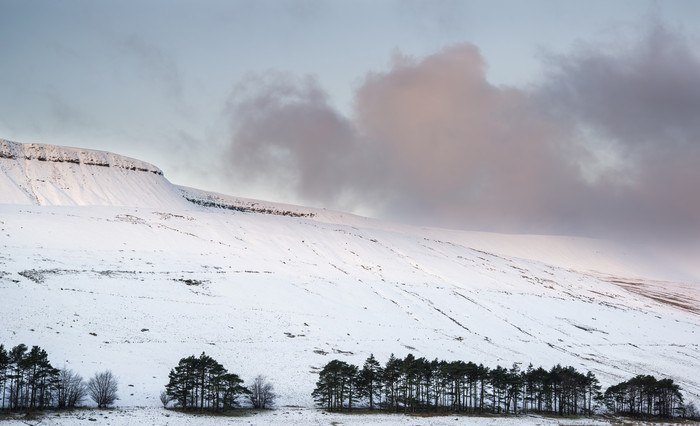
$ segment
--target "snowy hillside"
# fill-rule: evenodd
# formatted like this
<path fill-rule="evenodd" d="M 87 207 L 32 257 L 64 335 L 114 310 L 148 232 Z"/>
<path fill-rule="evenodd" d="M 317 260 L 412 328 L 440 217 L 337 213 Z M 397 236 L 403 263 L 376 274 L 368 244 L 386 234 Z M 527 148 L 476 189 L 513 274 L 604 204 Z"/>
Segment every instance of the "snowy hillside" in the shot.
<path fill-rule="evenodd" d="M 4 324 L 0 329 L 0 341 L 9 347 L 20 343 L 45 347 L 55 366 L 72 368 L 85 376 L 109 367 L 120 378 L 120 406 L 156 405 L 169 371 L 181 357 L 206 352 L 247 381 L 260 372 L 271 378 L 281 395 L 281 403 L 309 407 L 318 369 L 334 357 L 359 364 L 371 353 L 383 361 L 392 353 L 506 366 L 519 362 L 547 367 L 559 363 L 594 372 L 605 386 L 641 373 L 674 378 L 692 399 L 700 400 L 700 289 L 691 283 L 651 280 L 665 275 L 642 254 L 593 240 L 527 236 L 508 236 L 407 227 L 335 212 L 241 199 L 174 186 L 154 166 L 102 152 L 3 142 L 0 158 L 0 307 Z M 95 157 L 109 166 L 89 164 Z"/>

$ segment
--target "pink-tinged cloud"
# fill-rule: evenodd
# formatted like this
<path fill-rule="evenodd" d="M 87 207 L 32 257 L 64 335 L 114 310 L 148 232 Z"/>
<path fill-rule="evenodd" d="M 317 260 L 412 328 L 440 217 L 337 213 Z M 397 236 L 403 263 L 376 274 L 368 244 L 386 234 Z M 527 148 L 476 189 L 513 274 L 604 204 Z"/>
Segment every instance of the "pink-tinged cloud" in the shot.
<path fill-rule="evenodd" d="M 274 72 L 244 80 L 231 97 L 232 139 L 226 160 L 237 182 L 260 181 L 293 194 L 296 200 L 338 208 L 357 208 L 380 215 L 469 229 L 516 232 L 546 232 L 593 235 L 618 231 L 625 233 L 700 229 L 700 198 L 694 194 L 700 183 L 700 63 L 688 40 L 656 24 L 635 45 L 620 47 L 615 55 L 594 45 L 581 45 L 568 54 L 548 57 L 546 79 L 533 89 L 494 86 L 486 79 L 486 65 L 476 45 L 464 44 L 450 47 L 422 59 L 396 54 L 386 71 L 368 73 L 357 90 L 353 117 L 345 117 L 330 105 L 324 92 L 313 78 L 302 79 Z"/>
<path fill-rule="evenodd" d="M 572 166 L 558 142 L 561 136 L 558 129 L 542 119 L 531 107 L 526 93 L 517 89 L 495 87 L 486 80 L 483 60 L 476 46 L 467 44 L 449 48 L 419 61 L 397 55 L 389 72 L 369 74 L 356 94 L 357 125 L 363 135 L 381 147 L 391 161 L 388 165 L 393 178 L 400 182 L 400 188 L 393 195 L 401 209 L 438 217 L 442 223 L 481 228 L 512 230 L 533 227 L 549 217 L 553 201 L 563 196 L 562 186 L 576 185 L 577 175 L 568 171 Z"/>

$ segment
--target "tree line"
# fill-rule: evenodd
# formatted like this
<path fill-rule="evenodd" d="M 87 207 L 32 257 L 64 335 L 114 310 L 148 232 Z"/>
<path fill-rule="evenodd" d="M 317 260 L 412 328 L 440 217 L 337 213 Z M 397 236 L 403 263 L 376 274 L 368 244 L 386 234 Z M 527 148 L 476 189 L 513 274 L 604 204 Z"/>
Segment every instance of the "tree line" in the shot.
<path fill-rule="evenodd" d="M 541 367 L 535 368 L 531 364 L 523 371 L 517 363 L 509 368 L 498 366 L 492 369 L 472 362 L 431 360 L 409 354 L 403 359 L 397 358 L 392 354 L 383 367 L 371 354 L 361 367 L 338 360 L 332 360 L 319 371 L 319 377 L 312 395 L 319 407 L 330 411 L 347 410 L 360 407 L 395 412 L 411 413 L 428 411 L 479 414 L 507 414 L 534 413 L 563 415 L 592 415 L 603 401 L 615 413 L 633 414 L 640 413 L 661 416 L 677 415 L 682 402 L 679 386 L 669 379 L 659 381 L 644 375 L 648 387 L 641 387 L 636 378 L 612 387 L 603 394 L 598 380 L 592 372 L 583 373 L 570 366 L 557 365 L 547 370 Z"/>
<path fill-rule="evenodd" d="M 614 414 L 622 414 L 635 416 L 642 415 L 648 416 L 669 417 L 686 414 L 682 396 L 680 386 L 673 383 L 673 379 L 665 379 L 659 380 L 650 375 L 639 375 L 629 380 L 610 387 L 605 391 L 604 400 L 607 408 Z"/>
<path fill-rule="evenodd" d="M 0 411 L 23 411 L 40 410 L 48 408 L 72 408 L 80 404 L 88 396 L 96 402 L 100 408 L 111 405 L 118 399 L 117 392 L 118 385 L 117 380 L 110 371 L 98 373 L 86 382 L 80 375 L 69 369 L 58 369 L 52 366 L 48 359 L 48 355 L 46 351 L 38 346 L 33 346 L 30 350 L 25 344 L 20 344 L 8 350 L 0 343 Z"/>
<path fill-rule="evenodd" d="M 472 362 L 418 359 L 411 353 L 401 360 L 392 354 L 383 366 L 371 354 L 361 367 L 338 360 L 329 361 L 319 372 L 319 377 L 312 395 L 317 405 L 330 411 L 364 408 L 403 413 L 432 412 L 513 414 L 528 413 L 567 415 L 592 415 L 602 402 L 608 410 L 616 415 L 669 417 L 680 416 L 697 417 L 694 404 L 684 405 L 680 386 L 671 379 L 658 379 L 649 375 L 640 375 L 612 386 L 602 393 L 600 384 L 592 372 L 583 373 L 570 366 L 556 365 L 548 370 L 530 365 L 523 371 L 518 363 L 509 368 L 498 366 L 492 369 Z M 28 347 L 22 343 L 8 350 L 0 343 L 0 411 L 27 411 L 54 408 L 60 409 L 77 407 L 89 396 L 101 408 L 111 405 L 117 400 L 118 381 L 109 370 L 97 373 L 87 381 L 70 369 L 56 369 L 49 361 L 47 352 L 38 346 Z M 170 402 L 183 410 L 220 411 L 238 407 L 242 398 L 255 408 L 267 408 L 273 405 L 277 396 L 271 383 L 263 376 L 257 376 L 247 388 L 238 375 L 230 372 L 210 356 L 203 353 L 198 357 L 192 356 L 182 358 L 169 374 L 169 381 L 159 398 L 166 408 Z"/>
<path fill-rule="evenodd" d="M 30 349 L 22 343 L 8 350 L 0 343 L 0 411 L 25 411 L 73 408 L 81 405 L 88 396 L 101 408 L 112 405 L 118 398 L 118 381 L 111 371 L 98 372 L 86 382 L 78 373 L 68 369 L 54 368 L 49 361 L 47 352 L 36 345 Z M 174 405 L 185 410 L 223 410 L 239 407 L 239 397 L 245 396 L 252 407 L 262 409 L 272 407 L 277 397 L 273 385 L 262 375 L 256 376 L 248 387 L 241 386 L 243 382 L 238 375 L 229 372 L 216 360 L 203 353 L 198 357 L 192 356 L 181 359 L 177 366 L 171 370 L 166 388 L 159 397 L 165 407 L 173 400 Z"/>
<path fill-rule="evenodd" d="M 203 352 L 199 357 L 191 356 L 180 359 L 178 365 L 169 372 L 169 381 L 160 397 L 165 408 L 173 400 L 174 405 L 184 410 L 217 411 L 228 410 L 240 406 L 239 397 L 246 397 L 253 407 L 262 409 L 270 407 L 274 402 L 277 396 L 271 383 L 263 376 L 257 376 L 249 387 L 243 387 L 243 382 L 238 375 L 229 372 L 218 362 Z"/>

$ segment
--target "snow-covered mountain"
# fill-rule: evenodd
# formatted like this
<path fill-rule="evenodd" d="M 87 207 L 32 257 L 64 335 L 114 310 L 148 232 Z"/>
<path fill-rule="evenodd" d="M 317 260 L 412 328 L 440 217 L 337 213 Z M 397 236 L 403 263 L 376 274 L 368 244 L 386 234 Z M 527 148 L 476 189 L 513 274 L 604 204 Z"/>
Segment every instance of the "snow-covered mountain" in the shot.
<path fill-rule="evenodd" d="M 336 212 L 243 199 L 173 185 L 153 165 L 109 153 L 37 144 L 26 145 L 0 140 L 0 343 L 38 345 L 47 350 L 55 366 L 72 368 L 85 376 L 109 367 L 120 378 L 120 405 L 156 405 L 168 373 L 181 357 L 206 352 L 246 380 L 262 372 L 275 383 L 284 404 L 309 406 L 318 369 L 334 357 L 359 364 L 371 353 L 384 363 L 390 353 L 509 366 L 515 362 L 549 367 L 559 362 L 595 372 L 605 386 L 641 373 L 669 377 L 679 382 L 690 399 L 700 399 L 700 288 L 697 281 L 668 281 L 674 275 L 642 251 L 591 239 L 541 236 L 515 236 L 411 227 Z"/>
<path fill-rule="evenodd" d="M 10 204 L 23 204 L 47 206 L 96 205 L 166 208 L 188 208 L 187 203 L 173 185 L 164 178 L 161 170 L 148 163 L 106 152 L 39 144 L 22 144 L 0 139 L 0 202 Z"/>

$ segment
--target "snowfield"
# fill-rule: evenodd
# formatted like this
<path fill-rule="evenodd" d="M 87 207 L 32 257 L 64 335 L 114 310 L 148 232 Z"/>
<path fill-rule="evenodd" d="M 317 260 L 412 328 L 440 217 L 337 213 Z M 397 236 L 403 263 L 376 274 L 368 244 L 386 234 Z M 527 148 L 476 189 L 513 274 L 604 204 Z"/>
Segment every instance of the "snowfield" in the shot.
<path fill-rule="evenodd" d="M 700 287 L 697 280 L 680 281 L 645 253 L 589 239 L 537 236 L 513 236 L 409 227 L 335 212 L 240 199 L 172 185 L 153 166 L 105 153 L 92 157 L 109 158 L 108 165 L 87 164 L 77 149 L 45 146 L 50 155 L 44 161 L 25 154 L 29 148 L 7 143 L 14 156 L 0 154 L 0 340 L 7 348 L 22 343 L 46 348 L 53 366 L 71 368 L 85 377 L 110 368 L 120 380 L 118 410 L 77 416 L 107 416 L 106 423 L 206 424 L 204 420 L 161 410 L 158 395 L 167 382 L 168 371 L 183 357 L 205 352 L 247 381 L 262 373 L 270 378 L 280 395 L 279 410 L 250 417 L 211 420 L 257 424 L 377 424 L 454 424 L 455 417 L 421 419 L 410 417 L 329 415 L 313 409 L 311 394 L 320 368 L 335 357 L 359 365 L 372 353 L 383 364 L 390 354 L 478 362 L 490 367 L 532 364 L 548 368 L 559 363 L 595 373 L 604 387 L 643 373 L 672 378 L 682 386 L 686 399 L 700 401 Z M 509 419 L 468 419 L 475 424 L 498 424 Z M 549 419 L 531 418 L 533 424 L 548 424 Z M 47 418 L 42 425 L 71 420 Z M 50 160 L 75 157 L 77 162 Z"/>
<path fill-rule="evenodd" d="M 33 420 L 11 420 L 3 423 L 9 425 L 83 425 L 93 421 L 98 424 L 124 426 L 161 425 L 203 425 L 241 424 L 259 426 L 296 425 L 300 426 L 313 425 L 351 425 L 418 426 L 423 425 L 450 426 L 463 424 L 476 425 L 511 425 L 515 423 L 519 425 L 582 425 L 591 426 L 612 424 L 607 421 L 592 419 L 560 419 L 526 415 L 515 417 L 507 417 L 439 416 L 425 417 L 397 414 L 372 414 L 368 415 L 329 413 L 319 410 L 307 408 L 290 407 L 269 411 L 242 413 L 240 417 L 212 416 L 193 414 L 185 414 L 175 411 L 151 407 L 133 407 L 108 410 L 82 410 L 71 412 L 61 412 L 49 414 Z M 649 425 L 649 422 L 639 423 Z"/>

